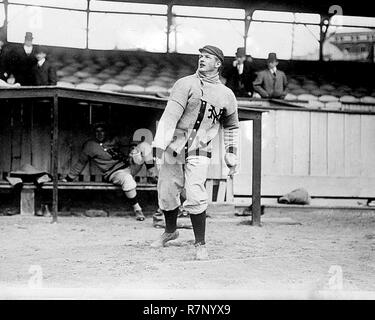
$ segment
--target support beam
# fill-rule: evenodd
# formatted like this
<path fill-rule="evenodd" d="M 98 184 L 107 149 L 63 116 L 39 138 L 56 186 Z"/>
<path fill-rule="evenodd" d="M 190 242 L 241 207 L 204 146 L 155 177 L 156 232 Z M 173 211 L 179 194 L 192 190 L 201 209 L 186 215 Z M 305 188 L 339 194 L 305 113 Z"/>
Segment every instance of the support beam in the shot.
<path fill-rule="evenodd" d="M 254 10 L 252 9 L 247 8 L 246 10 L 245 8 L 245 18 L 244 35 L 244 43 L 245 53 L 246 51 L 247 46 L 247 42 L 248 34 L 249 30 L 252 19 L 252 17 Z"/>
<path fill-rule="evenodd" d="M 261 226 L 261 156 L 262 146 L 261 142 L 262 132 L 262 115 L 257 115 L 253 122 L 253 156 L 252 179 L 252 225 L 257 226 Z"/>
<path fill-rule="evenodd" d="M 52 214 L 53 216 L 52 223 L 57 223 L 58 207 L 58 98 L 57 93 L 53 98 L 52 122 L 52 143 L 51 150 L 52 155 L 51 164 L 53 180 L 53 185 Z"/>
<path fill-rule="evenodd" d="M 170 3 L 168 4 L 167 17 L 167 49 L 167 53 L 171 52 L 170 51 L 170 36 L 173 16 L 172 18 L 172 4 Z"/>

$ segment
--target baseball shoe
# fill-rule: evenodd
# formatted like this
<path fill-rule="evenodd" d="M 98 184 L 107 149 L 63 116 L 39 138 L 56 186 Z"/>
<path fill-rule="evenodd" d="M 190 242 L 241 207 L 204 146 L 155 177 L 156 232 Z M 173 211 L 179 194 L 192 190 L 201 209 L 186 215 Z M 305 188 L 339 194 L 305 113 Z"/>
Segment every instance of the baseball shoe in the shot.
<path fill-rule="evenodd" d="M 198 243 L 198 244 L 195 245 L 196 255 L 195 259 L 198 260 L 207 260 L 209 259 L 208 252 L 206 246 Z"/>
<path fill-rule="evenodd" d="M 142 211 L 143 210 L 135 210 L 135 214 L 137 222 L 138 221 L 144 221 L 145 219 L 145 217 Z"/>
<path fill-rule="evenodd" d="M 164 247 L 167 242 L 178 238 L 179 234 L 178 230 L 177 230 L 172 233 L 169 233 L 165 232 L 155 241 L 151 244 L 151 247 L 155 248 L 159 248 Z"/>

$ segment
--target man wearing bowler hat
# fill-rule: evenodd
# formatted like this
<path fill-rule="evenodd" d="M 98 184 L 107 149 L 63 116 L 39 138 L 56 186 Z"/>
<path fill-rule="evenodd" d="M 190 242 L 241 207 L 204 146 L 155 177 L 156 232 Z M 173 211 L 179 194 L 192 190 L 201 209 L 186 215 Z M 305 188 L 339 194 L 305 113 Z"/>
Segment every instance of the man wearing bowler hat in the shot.
<path fill-rule="evenodd" d="M 158 191 L 158 197 L 159 207 L 163 212 L 165 219 L 165 231 L 151 246 L 155 248 L 164 247 L 168 241 L 177 239 L 179 235 L 177 228 L 177 218 L 181 201 L 180 195 L 185 194 L 183 208 L 190 216 L 195 238 L 195 258 L 199 260 L 209 259 L 205 243 L 206 212 L 208 200 L 205 184 L 211 156 L 211 142 L 218 133 L 222 125 L 224 131 L 225 161 L 231 176 L 236 172 L 239 123 L 236 98 L 232 91 L 219 81 L 219 70 L 222 66 L 224 59 L 223 50 L 211 45 L 205 45 L 200 51 L 196 73 L 180 79 L 174 84 L 167 104 L 159 123 L 153 143 L 155 160 L 159 168 Z"/>
<path fill-rule="evenodd" d="M 286 90 L 287 83 L 287 79 L 285 73 L 277 69 L 278 61 L 276 53 L 269 53 L 267 60 L 267 69 L 259 72 L 256 79 L 253 83 L 255 91 L 259 93 L 262 98 L 267 98 L 284 99 L 287 93 Z"/>
<path fill-rule="evenodd" d="M 23 86 L 27 86 L 34 85 L 34 77 L 32 72 L 32 68 L 36 65 L 37 61 L 36 56 L 36 48 L 33 44 L 33 34 L 30 32 L 25 32 L 25 39 L 23 44 L 14 48 L 11 58 L 11 63 L 16 82 L 20 83 Z"/>
<path fill-rule="evenodd" d="M 252 57 L 246 55 L 245 48 L 241 47 L 236 50 L 236 58 L 230 65 L 225 67 L 222 73 L 222 77 L 226 80 L 225 85 L 229 87 L 234 93 L 238 97 L 251 97 L 253 94 L 253 82 L 255 79 L 255 73 L 250 61 L 248 59 Z"/>
<path fill-rule="evenodd" d="M 46 59 L 47 55 L 47 49 L 41 46 L 37 46 L 36 52 L 37 64 L 34 65 L 32 69 L 33 79 L 33 84 L 39 86 L 56 85 L 57 81 L 56 68 Z"/>

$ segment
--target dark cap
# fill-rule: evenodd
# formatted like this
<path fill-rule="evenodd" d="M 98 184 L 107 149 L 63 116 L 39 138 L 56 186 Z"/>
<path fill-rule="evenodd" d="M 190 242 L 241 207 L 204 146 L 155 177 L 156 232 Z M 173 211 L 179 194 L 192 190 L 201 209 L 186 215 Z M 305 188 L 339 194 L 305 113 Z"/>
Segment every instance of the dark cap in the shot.
<path fill-rule="evenodd" d="M 42 46 L 37 46 L 36 51 L 35 50 L 36 54 L 41 53 L 43 53 L 47 55 L 48 53 L 48 51 L 46 47 Z"/>
<path fill-rule="evenodd" d="M 92 125 L 93 130 L 96 130 L 98 128 L 103 128 L 106 132 L 108 129 L 108 124 L 106 122 L 102 121 L 101 122 L 97 122 Z"/>
<path fill-rule="evenodd" d="M 224 55 L 222 51 L 222 50 L 214 46 L 210 45 L 207 45 L 202 48 L 199 49 L 200 52 L 204 51 L 205 52 L 209 53 L 216 56 L 223 64 L 224 60 Z"/>
<path fill-rule="evenodd" d="M 33 35 L 32 32 L 26 32 L 25 35 L 25 40 L 32 40 L 33 39 Z"/>
<path fill-rule="evenodd" d="M 271 53 L 268 54 L 267 62 L 274 62 L 278 61 L 276 53 L 271 52 Z"/>
<path fill-rule="evenodd" d="M 241 48 L 237 48 L 236 55 L 236 57 L 242 57 L 246 56 L 245 48 L 243 47 L 239 47 Z"/>

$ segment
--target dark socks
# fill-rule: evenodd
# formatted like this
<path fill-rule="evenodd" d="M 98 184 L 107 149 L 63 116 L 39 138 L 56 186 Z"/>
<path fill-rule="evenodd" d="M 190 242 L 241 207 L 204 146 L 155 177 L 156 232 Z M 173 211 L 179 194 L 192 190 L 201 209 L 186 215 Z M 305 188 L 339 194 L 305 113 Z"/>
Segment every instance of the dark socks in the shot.
<path fill-rule="evenodd" d="M 171 233 L 175 232 L 177 228 L 177 224 L 178 208 L 177 208 L 174 210 L 169 211 L 163 210 L 166 225 L 165 230 L 166 233 Z"/>
<path fill-rule="evenodd" d="M 128 198 L 129 203 L 133 206 L 138 203 L 138 200 L 136 195 L 134 198 Z"/>
<path fill-rule="evenodd" d="M 192 224 L 195 237 L 195 245 L 199 244 L 204 245 L 205 243 L 205 236 L 206 216 L 206 212 L 204 211 L 203 213 L 199 214 L 190 214 L 190 217 Z"/>

